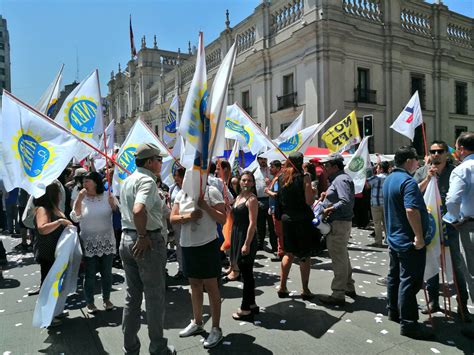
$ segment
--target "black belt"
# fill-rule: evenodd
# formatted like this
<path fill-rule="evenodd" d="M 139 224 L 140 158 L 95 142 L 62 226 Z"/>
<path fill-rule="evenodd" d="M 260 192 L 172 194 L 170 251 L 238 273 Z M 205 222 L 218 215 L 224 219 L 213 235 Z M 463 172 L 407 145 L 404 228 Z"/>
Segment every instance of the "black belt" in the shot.
<path fill-rule="evenodd" d="M 257 200 L 265 200 L 269 199 L 269 197 L 258 197 Z"/>
<path fill-rule="evenodd" d="M 134 229 L 125 228 L 121 230 L 124 232 L 131 232 L 136 233 L 138 232 Z M 152 230 L 148 230 L 145 232 L 150 233 L 156 233 L 161 231 L 161 230 L 159 227 L 158 229 Z"/>

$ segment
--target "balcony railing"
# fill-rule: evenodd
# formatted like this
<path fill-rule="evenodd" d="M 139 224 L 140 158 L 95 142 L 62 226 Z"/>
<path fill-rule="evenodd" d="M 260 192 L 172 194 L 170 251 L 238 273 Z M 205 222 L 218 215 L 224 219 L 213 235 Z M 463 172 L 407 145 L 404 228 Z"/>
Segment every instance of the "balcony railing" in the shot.
<path fill-rule="evenodd" d="M 282 110 L 290 107 L 294 107 L 297 106 L 296 98 L 297 94 L 298 93 L 294 92 L 292 93 L 286 94 L 281 96 L 277 96 L 278 108 L 278 110 Z"/>
<path fill-rule="evenodd" d="M 358 87 L 354 89 L 355 98 L 354 101 L 359 103 L 363 103 L 376 104 L 376 91 L 374 90 L 363 89 Z"/>

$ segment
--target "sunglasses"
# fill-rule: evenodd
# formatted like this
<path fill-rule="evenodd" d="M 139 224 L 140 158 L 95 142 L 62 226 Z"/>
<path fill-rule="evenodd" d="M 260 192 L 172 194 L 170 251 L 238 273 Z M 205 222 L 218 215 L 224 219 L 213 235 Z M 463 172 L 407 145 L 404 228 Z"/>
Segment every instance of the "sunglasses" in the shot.
<path fill-rule="evenodd" d="M 437 153 L 437 154 L 441 154 L 445 153 L 445 150 L 443 149 L 432 149 L 428 151 L 431 153 L 429 154 L 433 154 L 433 155 Z"/>
<path fill-rule="evenodd" d="M 155 160 L 159 161 L 157 162 L 162 162 L 162 157 L 158 156 L 155 156 Z"/>

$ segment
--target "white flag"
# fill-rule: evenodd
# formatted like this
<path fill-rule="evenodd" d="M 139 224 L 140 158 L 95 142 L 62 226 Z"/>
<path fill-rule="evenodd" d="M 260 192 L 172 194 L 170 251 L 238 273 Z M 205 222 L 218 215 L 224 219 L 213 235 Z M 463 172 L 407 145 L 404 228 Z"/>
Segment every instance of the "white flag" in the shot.
<path fill-rule="evenodd" d="M 168 154 L 167 148 L 164 145 L 152 132 L 142 120 L 138 119 L 132 127 L 130 131 L 116 156 L 116 161 L 123 167 L 132 173 L 136 170 L 135 156 L 134 155 L 138 146 L 143 143 L 152 143 L 159 147 L 161 152 Z M 128 176 L 128 173 L 119 167 L 117 167 L 114 172 L 112 185 L 113 189 L 113 194 L 117 196 L 120 195 L 120 187 Z"/>
<path fill-rule="evenodd" d="M 227 106 L 227 112 L 225 124 L 225 138 L 239 140 L 241 146 L 249 148 L 253 155 L 256 154 L 268 146 L 272 146 L 272 144 L 267 137 L 264 136 L 256 126 L 255 122 L 247 116 L 237 104 Z"/>
<path fill-rule="evenodd" d="M 363 139 L 354 155 L 352 157 L 345 169 L 345 171 L 352 179 L 354 183 L 355 190 L 355 194 L 361 193 L 363 190 L 366 182 L 367 176 L 367 168 L 371 168 L 370 156 L 368 146 L 368 141 L 371 136 L 368 136 Z"/>
<path fill-rule="evenodd" d="M 99 147 L 99 137 L 103 132 L 103 118 L 98 73 L 96 69 L 70 93 L 62 105 L 60 110 L 55 118 L 56 122 L 69 130 L 74 134 L 80 137 L 95 147 Z M 84 148 L 76 152 L 75 157 L 79 160 L 83 160 L 92 150 L 84 144 Z"/>
<path fill-rule="evenodd" d="M 60 128 L 56 127 L 50 119 L 43 116 L 33 110 L 5 90 L 2 97 L 2 114 L 0 122 L 3 166 L 3 176 L 5 188 L 10 191 L 17 187 L 21 187 L 36 198 L 43 195 L 47 186 L 53 182 L 62 172 L 73 157 L 75 152 L 83 146 L 82 142 Z"/>
<path fill-rule="evenodd" d="M 113 119 L 104 131 L 105 135 L 105 144 L 107 149 L 105 149 L 104 144 L 104 138 L 103 134 L 99 137 L 100 142 L 99 143 L 99 150 L 110 156 L 114 155 L 113 154 L 114 148 L 114 134 L 115 120 Z M 100 170 L 104 168 L 106 164 L 106 158 L 102 155 L 96 152 L 91 155 L 94 160 L 94 164 L 96 171 Z"/>
<path fill-rule="evenodd" d="M 407 137 L 413 141 L 415 133 L 415 128 L 422 124 L 423 121 L 421 108 L 418 93 L 418 91 L 416 91 L 411 98 L 408 103 L 400 114 L 390 127 L 399 133 Z"/>
<path fill-rule="evenodd" d="M 298 116 L 277 138 L 273 141 L 278 144 L 283 142 L 287 140 L 295 135 L 300 131 L 303 129 L 304 113 L 304 109 L 299 116 Z"/>
<path fill-rule="evenodd" d="M 163 139 L 166 145 L 169 146 L 175 141 L 177 133 L 177 128 L 179 124 L 178 116 L 179 114 L 179 99 L 178 95 L 175 95 L 172 101 L 168 110 L 168 113 L 166 121 L 166 125 L 164 127 L 163 135 Z"/>
<path fill-rule="evenodd" d="M 324 122 L 315 124 L 303 129 L 285 141 L 278 144 L 279 150 L 276 148 L 271 149 L 259 156 L 266 158 L 270 160 L 282 160 L 287 158 L 285 157 L 294 152 L 299 152 L 304 153 L 310 144 L 312 140 L 325 125 L 330 121 L 337 111 L 334 111 Z"/>
<path fill-rule="evenodd" d="M 63 64 L 59 71 L 54 80 L 43 94 L 38 102 L 35 107 L 38 111 L 50 117 L 52 117 L 53 112 L 56 107 L 57 101 L 59 97 L 62 78 L 62 74 L 64 66 Z"/>
<path fill-rule="evenodd" d="M 239 158 L 240 144 L 239 140 L 235 140 L 235 142 L 232 150 L 230 154 L 228 162 L 229 162 L 231 169 L 231 170 L 234 175 L 238 172 L 240 175 L 242 169 L 241 168 L 239 164 Z"/>
<path fill-rule="evenodd" d="M 426 262 L 424 276 L 424 280 L 428 280 L 439 273 L 441 249 L 440 242 L 441 244 L 440 238 L 442 235 L 442 223 L 440 210 L 441 200 L 436 176 L 432 177 L 426 188 L 424 195 L 424 200 L 428 211 L 429 221 L 428 230 L 425 237 L 426 251 Z"/>
<path fill-rule="evenodd" d="M 62 313 L 68 295 L 76 291 L 78 273 L 82 257 L 82 253 L 76 227 L 72 226 L 67 226 L 61 235 L 56 247 L 55 254 L 55 260 L 42 285 L 40 291 L 33 315 L 33 327 L 47 328 L 50 325 L 54 317 Z"/>
<path fill-rule="evenodd" d="M 231 79 L 237 51 L 236 43 L 234 43 L 225 56 L 214 79 L 207 105 L 208 111 L 207 116 L 209 117 L 212 130 L 211 133 L 210 146 L 209 157 L 218 156 L 223 156 L 225 147 L 225 127 L 226 115 L 227 99 L 228 85 Z"/>

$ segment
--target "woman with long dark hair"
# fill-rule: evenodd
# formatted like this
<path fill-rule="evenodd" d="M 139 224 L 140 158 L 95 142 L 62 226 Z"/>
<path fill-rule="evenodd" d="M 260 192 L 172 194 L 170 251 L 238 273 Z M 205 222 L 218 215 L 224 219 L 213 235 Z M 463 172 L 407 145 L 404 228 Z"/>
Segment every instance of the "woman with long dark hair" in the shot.
<path fill-rule="evenodd" d="M 35 214 L 34 222 L 35 228 L 34 249 L 36 261 L 40 264 L 41 276 L 41 286 L 55 261 L 55 250 L 59 239 L 65 227 L 72 224 L 59 209 L 59 203 L 61 196 L 60 189 L 57 183 L 53 183 L 46 187 L 46 193 L 40 197 L 33 200 L 35 208 Z"/>
<path fill-rule="evenodd" d="M 311 262 L 311 253 L 315 240 L 315 229 L 312 224 L 312 220 L 314 217 L 311 207 L 314 201 L 314 193 L 311 184 L 311 177 L 303 172 L 303 153 L 296 152 L 290 154 L 289 159 L 286 161 L 284 170 L 282 174 L 279 178 L 279 190 L 277 198 L 277 203 L 282 223 L 284 242 L 284 250 L 285 254 L 282 259 L 281 266 L 281 274 L 280 287 L 277 295 L 281 298 L 288 297 L 287 281 L 289 272 L 295 256 L 299 258 L 300 270 L 302 282 L 302 291 L 301 295 L 304 300 L 310 299 L 315 296 L 310 291 L 308 286 Z"/>
<path fill-rule="evenodd" d="M 243 280 L 243 295 L 240 309 L 231 316 L 236 320 L 248 320 L 252 318 L 254 314 L 260 313 L 255 301 L 255 282 L 253 272 L 253 268 L 256 252 L 257 254 L 257 239 L 255 238 L 258 210 L 258 201 L 256 196 L 255 183 L 255 179 L 252 172 L 248 171 L 244 171 L 240 178 L 240 184 L 241 190 L 234 203 L 232 208 L 233 220 L 231 243 L 231 259 L 237 263 Z"/>
<path fill-rule="evenodd" d="M 92 314 L 98 311 L 94 303 L 94 298 L 95 278 L 97 271 L 100 271 L 102 286 L 103 306 L 105 310 L 112 310 L 114 307 L 110 300 L 110 294 L 112 286 L 112 267 L 115 251 L 116 253 L 116 243 L 112 221 L 112 211 L 118 208 L 116 201 L 110 193 L 104 194 L 105 190 L 100 173 L 94 172 L 88 172 L 83 179 L 83 188 L 79 193 L 74 205 L 74 209 L 71 213 L 71 219 L 80 225 L 80 238 L 83 246 L 85 265 L 84 292 L 87 312 Z"/>

